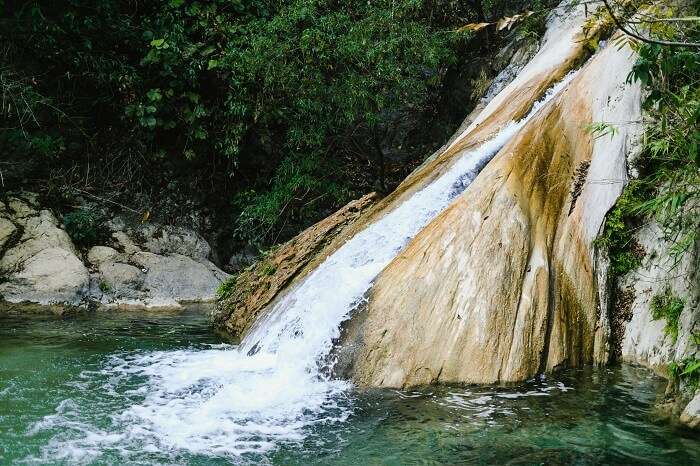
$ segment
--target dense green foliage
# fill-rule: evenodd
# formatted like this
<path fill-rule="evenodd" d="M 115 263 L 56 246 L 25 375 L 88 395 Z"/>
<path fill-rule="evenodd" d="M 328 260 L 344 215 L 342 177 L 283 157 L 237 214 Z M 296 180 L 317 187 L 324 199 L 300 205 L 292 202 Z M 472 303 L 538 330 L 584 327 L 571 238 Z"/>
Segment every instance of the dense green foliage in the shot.
<path fill-rule="evenodd" d="M 692 246 L 696 240 L 700 216 L 700 52 L 697 48 L 673 47 L 645 43 L 636 45 L 639 56 L 627 80 L 638 80 L 647 91 L 644 108 L 648 121 L 645 131 L 642 152 L 634 164 L 639 176 L 629 184 L 615 206 L 607 216 L 602 242 L 610 247 L 613 275 L 621 275 L 638 266 L 640 257 L 631 240 L 634 229 L 647 219 L 654 219 L 661 227 L 668 241 L 673 244 L 671 254 L 678 256 Z M 700 26 L 690 23 L 681 39 L 695 42 L 700 36 Z M 661 35 L 666 29 L 655 31 Z"/>
<path fill-rule="evenodd" d="M 633 232 L 637 219 L 630 216 L 630 212 L 638 206 L 642 197 L 639 183 L 632 181 L 626 188 L 614 206 L 606 217 L 603 233 L 595 242 L 606 247 L 610 258 L 610 273 L 615 277 L 623 275 L 639 266 L 643 257 L 639 248 L 634 248 Z"/>
<path fill-rule="evenodd" d="M 686 358 L 679 362 L 672 362 L 669 366 L 669 373 L 673 380 L 677 381 L 681 381 L 689 385 L 692 389 L 696 389 L 700 384 L 700 359 L 691 356 Z M 699 344 L 696 340 L 695 345 Z"/>
<path fill-rule="evenodd" d="M 700 210 L 700 50 L 664 47 L 653 44 L 648 44 L 640 48 L 640 56 L 633 69 L 632 76 L 651 89 L 643 107 L 654 120 L 646 129 L 644 150 L 637 165 L 641 175 L 638 182 L 643 183 L 650 195 L 632 209 L 632 213 L 654 217 L 662 227 L 670 240 L 675 242 L 673 253 L 681 253 L 694 244 L 697 235 L 698 217 Z M 700 37 L 700 33 L 696 32 L 695 37 Z"/>
<path fill-rule="evenodd" d="M 456 33 L 457 26 L 522 7 L 517 1 L 461 2 L 446 0 L 210 0 L 161 0 L 149 2 L 126 0 L 65 1 L 7 0 L 0 2 L 2 125 L 0 144 L 9 162 L 1 167 L 7 183 L 26 184 L 28 177 L 46 179 L 46 189 L 64 193 L 78 189 L 105 194 L 141 209 L 136 201 L 150 202 L 167 191 L 208 192 L 233 213 L 237 236 L 248 241 L 268 243 L 282 239 L 355 195 L 385 182 L 382 145 L 392 121 L 404 119 L 406 114 L 433 119 L 449 72 L 462 60 L 486 46 L 487 30 L 471 43 L 469 33 Z M 400 148 L 409 156 L 425 149 L 415 137 L 409 147 Z"/>
<path fill-rule="evenodd" d="M 76 245 L 83 246 L 91 246 L 97 243 L 100 235 L 101 220 L 98 214 L 90 210 L 84 209 L 80 209 L 68 213 L 63 216 L 63 223 L 66 231 Z"/>

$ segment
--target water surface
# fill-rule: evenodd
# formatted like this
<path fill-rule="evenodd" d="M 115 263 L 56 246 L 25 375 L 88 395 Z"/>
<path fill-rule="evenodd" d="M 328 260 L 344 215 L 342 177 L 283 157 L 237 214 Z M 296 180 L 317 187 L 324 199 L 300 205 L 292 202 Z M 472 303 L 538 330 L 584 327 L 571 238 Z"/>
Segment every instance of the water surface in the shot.
<path fill-rule="evenodd" d="M 254 433 L 259 437 L 243 437 L 241 426 L 221 428 L 231 434 L 216 440 L 187 437 L 186 444 L 175 438 L 181 430 L 190 436 L 217 430 L 207 422 L 223 422 L 220 413 L 203 416 L 207 403 L 220 394 L 211 384 L 189 382 L 182 360 L 191 364 L 192 379 L 200 380 L 206 368 L 196 367 L 196 356 L 215 350 L 225 357 L 230 346 L 212 334 L 200 309 L 171 313 L 118 312 L 63 317 L 48 316 L 22 317 L 0 315 L 0 464 L 191 464 L 195 465 L 256 464 L 598 464 L 605 463 L 700 464 L 700 436 L 655 418 L 652 405 L 664 389 L 665 382 L 645 370 L 627 366 L 611 369 L 569 371 L 509 388 L 487 387 L 442 387 L 410 391 L 376 390 L 361 392 L 351 388 L 335 393 L 321 411 L 301 412 L 292 427 L 288 418 L 281 418 L 279 432 Z M 181 417 L 166 418 L 169 412 L 180 412 L 183 399 L 197 408 L 191 427 L 183 427 Z M 183 378 L 182 385 L 173 390 L 171 377 Z M 291 390 L 295 387 L 269 387 L 273 392 Z M 172 431 L 162 427 L 174 422 Z M 166 416 L 165 420 L 148 416 Z"/>

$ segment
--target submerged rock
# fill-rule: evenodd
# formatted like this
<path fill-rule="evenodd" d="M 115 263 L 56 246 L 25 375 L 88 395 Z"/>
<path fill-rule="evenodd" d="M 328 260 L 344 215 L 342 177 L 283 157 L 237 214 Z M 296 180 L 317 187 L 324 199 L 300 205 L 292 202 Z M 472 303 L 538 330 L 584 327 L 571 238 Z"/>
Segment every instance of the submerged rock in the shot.
<path fill-rule="evenodd" d="M 700 429 L 700 393 L 699 391 L 685 408 L 681 414 L 680 418 L 680 422 L 691 428 Z"/>

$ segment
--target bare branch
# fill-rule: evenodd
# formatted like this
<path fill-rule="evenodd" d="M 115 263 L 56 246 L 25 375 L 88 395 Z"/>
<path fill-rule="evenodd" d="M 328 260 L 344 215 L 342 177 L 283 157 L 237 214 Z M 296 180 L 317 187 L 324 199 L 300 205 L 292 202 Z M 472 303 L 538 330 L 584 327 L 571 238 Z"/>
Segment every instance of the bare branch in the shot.
<path fill-rule="evenodd" d="M 649 38 L 641 35 L 623 25 L 619 19 L 615 14 L 608 0 L 602 0 L 608 13 L 617 27 L 626 34 L 637 39 L 647 43 L 669 46 L 676 46 L 700 48 L 700 43 L 668 41 Z"/>

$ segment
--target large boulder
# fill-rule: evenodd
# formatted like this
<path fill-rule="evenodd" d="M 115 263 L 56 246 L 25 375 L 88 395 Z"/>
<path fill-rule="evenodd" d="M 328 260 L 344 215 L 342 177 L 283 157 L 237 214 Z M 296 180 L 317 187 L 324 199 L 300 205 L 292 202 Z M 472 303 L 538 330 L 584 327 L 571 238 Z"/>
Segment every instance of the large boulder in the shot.
<path fill-rule="evenodd" d="M 186 302 L 206 302 L 215 300 L 218 287 L 229 276 L 209 260 L 211 249 L 208 243 L 197 233 L 185 228 L 152 224 L 129 224 L 119 217 L 108 222 L 112 239 L 111 246 L 95 246 L 88 251 L 87 258 L 91 268 L 91 295 L 103 305 L 122 307 L 138 306 L 149 307 L 177 307 Z"/>
<path fill-rule="evenodd" d="M 10 303 L 59 304 L 82 305 L 96 303 L 106 306 L 177 307 L 184 302 L 214 301 L 218 287 L 228 276 L 208 259 L 212 248 L 198 233 L 180 227 L 133 223 L 130 227 L 120 218 L 107 223 L 111 231 L 111 245 L 99 245 L 82 252 L 77 250 L 68 234 L 62 229 L 58 220 L 50 210 L 41 208 L 36 194 L 24 193 L 6 197 L 0 204 L 0 299 Z"/>
<path fill-rule="evenodd" d="M 59 226 L 59 222 L 49 210 L 39 208 L 35 196 L 28 195 L 22 196 L 9 197 L 0 207 L 0 274 L 3 278 L 0 284 L 0 296 L 5 300 L 12 303 L 27 302 L 42 304 L 79 304 L 85 299 L 88 288 L 89 274 L 79 257 L 70 237 Z"/>
<path fill-rule="evenodd" d="M 121 246 L 134 252 L 138 249 L 161 255 L 177 254 L 196 259 L 208 259 L 211 254 L 211 248 L 207 241 L 195 232 L 187 228 L 169 225 L 162 225 L 151 223 L 141 223 L 131 224 L 118 216 L 109 222 L 107 226 L 112 232 L 113 236 Z"/>
<path fill-rule="evenodd" d="M 607 212 L 619 195 L 626 180 L 625 156 L 639 130 L 631 124 L 605 140 L 595 139 L 581 121 L 638 121 L 640 113 L 640 86 L 624 83 L 635 58 L 630 51 L 610 48 L 603 50 L 588 62 L 566 87 L 505 145 L 466 191 L 412 240 L 404 251 L 375 279 L 362 325 L 349 340 L 358 347 L 352 376 L 361 385 L 401 387 L 439 382 L 497 383 L 525 380 L 542 371 L 608 361 L 604 324 L 606 316 L 598 295 L 598 267 L 594 242 Z M 469 130 L 461 140 L 470 140 Z"/>
<path fill-rule="evenodd" d="M 682 412 L 680 418 L 680 422 L 691 428 L 700 429 L 700 392 L 698 392 Z"/>
<path fill-rule="evenodd" d="M 78 304 L 84 299 L 88 281 L 88 274 L 86 268 L 73 252 L 60 247 L 49 247 L 41 250 L 27 259 L 18 272 L 11 275 L 8 281 L 0 285 L 0 292 L 8 302 L 22 302 L 26 301 L 41 304 Z"/>

